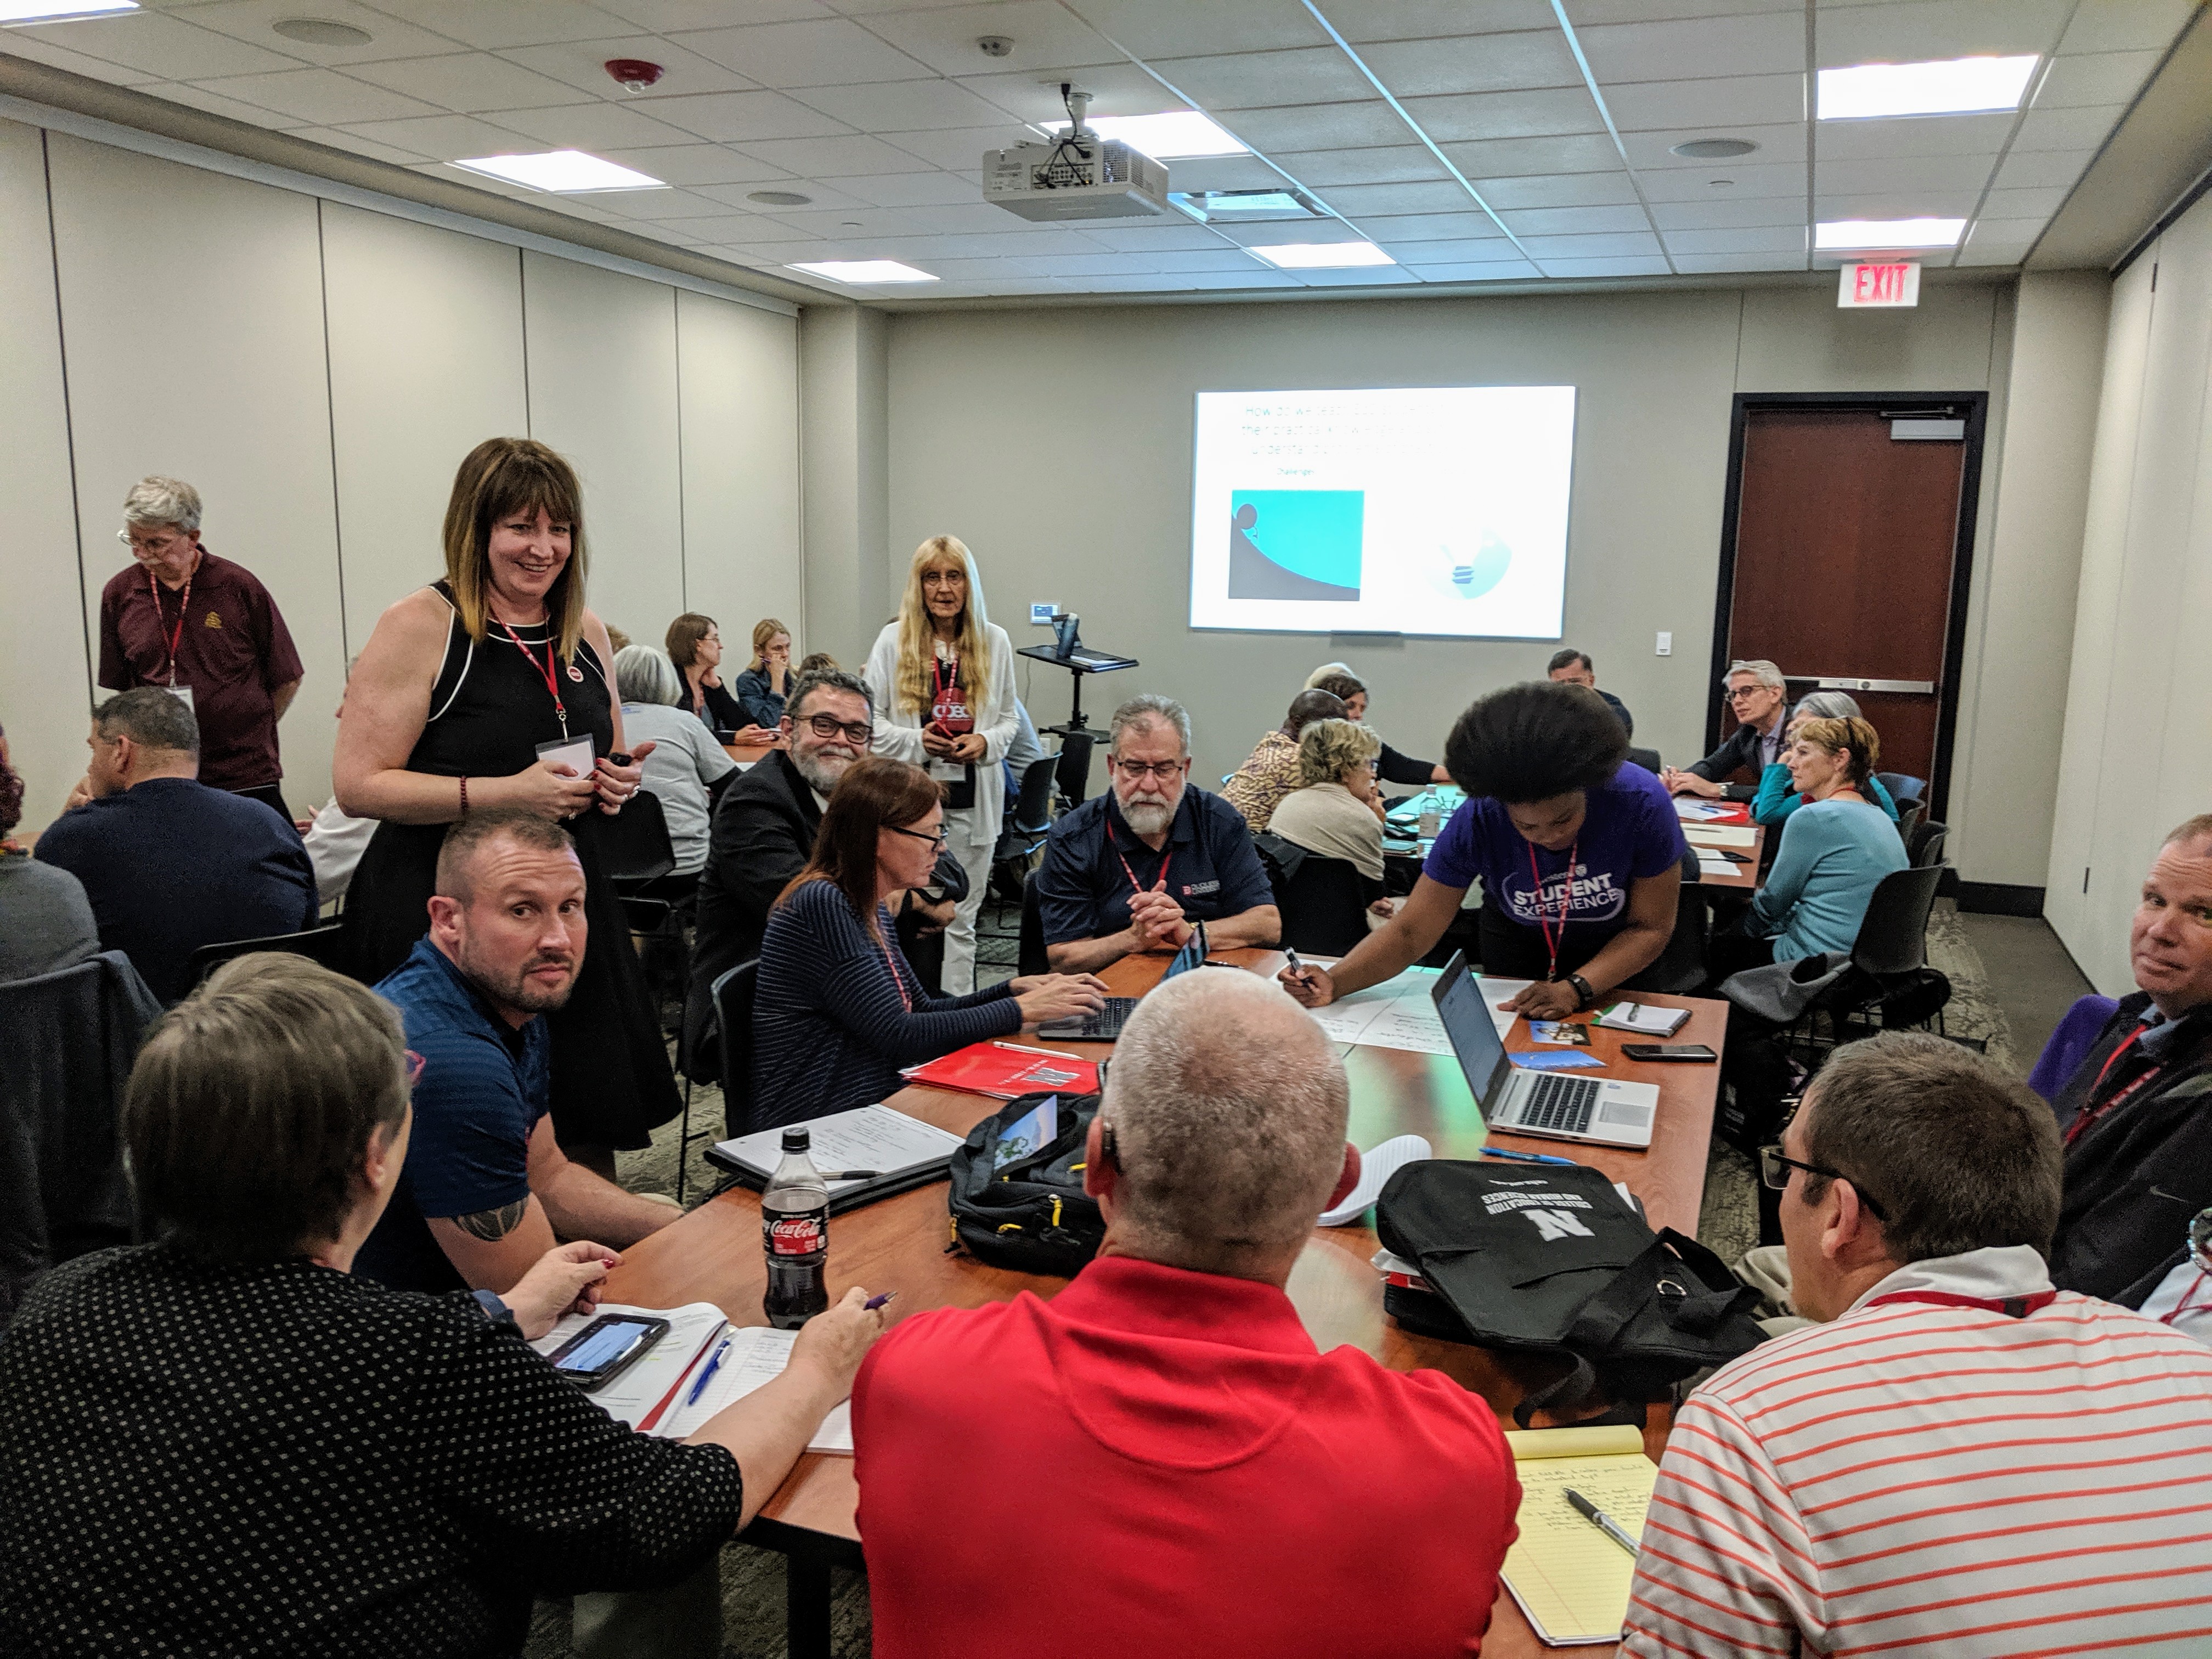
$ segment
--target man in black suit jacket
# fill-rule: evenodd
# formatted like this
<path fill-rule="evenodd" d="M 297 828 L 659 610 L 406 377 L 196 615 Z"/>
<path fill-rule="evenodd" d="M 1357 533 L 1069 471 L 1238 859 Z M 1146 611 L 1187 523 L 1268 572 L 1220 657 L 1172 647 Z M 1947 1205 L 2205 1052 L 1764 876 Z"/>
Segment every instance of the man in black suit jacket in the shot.
<path fill-rule="evenodd" d="M 1673 793 L 1741 800 L 1752 800 L 1765 767 L 1779 759 L 1784 744 L 1787 698 L 1786 680 L 1775 663 L 1763 659 L 1733 663 L 1723 684 L 1737 725 L 1717 750 L 1686 769 L 1666 768 L 1661 779 Z M 1733 784 L 1726 781 L 1741 769 L 1748 769 L 1753 776 L 1750 784 Z"/>
<path fill-rule="evenodd" d="M 827 797 L 846 769 L 870 751 L 872 707 L 865 683 L 848 673 L 831 669 L 802 676 L 793 688 L 779 727 L 787 747 L 773 751 L 723 791 L 712 820 L 708 851 L 698 887 L 692 969 L 684 1018 L 683 1061 L 686 1073 L 699 1081 L 720 1078 L 720 1045 L 708 1031 L 712 984 L 726 971 L 757 957 L 770 907 L 809 859 Z"/>

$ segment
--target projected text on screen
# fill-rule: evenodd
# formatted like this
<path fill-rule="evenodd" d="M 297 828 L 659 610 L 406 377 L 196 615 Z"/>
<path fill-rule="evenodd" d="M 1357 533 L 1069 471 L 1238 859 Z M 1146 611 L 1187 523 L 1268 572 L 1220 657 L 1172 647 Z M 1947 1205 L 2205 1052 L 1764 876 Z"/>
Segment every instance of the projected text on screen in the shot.
<path fill-rule="evenodd" d="M 1194 475 L 1191 626 L 1200 628 L 1556 639 L 1561 632 L 1576 392 L 1571 386 L 1198 393 Z"/>

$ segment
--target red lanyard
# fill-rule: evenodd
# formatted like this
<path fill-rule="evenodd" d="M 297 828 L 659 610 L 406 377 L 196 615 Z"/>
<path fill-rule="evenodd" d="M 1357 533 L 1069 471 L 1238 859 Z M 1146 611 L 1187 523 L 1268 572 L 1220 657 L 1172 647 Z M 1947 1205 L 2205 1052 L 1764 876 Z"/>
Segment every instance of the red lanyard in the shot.
<path fill-rule="evenodd" d="M 890 925 L 888 912 L 879 906 L 878 916 L 878 940 L 905 1010 L 908 1014 L 913 1012 L 912 997 L 898 969 L 890 944 L 886 928 Z"/>
<path fill-rule="evenodd" d="M 2200 1268 L 2196 1278 L 2187 1287 L 2179 1297 L 2174 1309 L 2160 1316 L 2160 1322 L 2172 1327 L 2183 1314 L 2192 1310 L 2197 1291 L 2212 1279 L 2212 1274 Z M 2212 1311 L 2212 1304 L 2208 1304 L 2203 1311 Z"/>
<path fill-rule="evenodd" d="M 2149 1027 L 2140 1024 L 2117 1047 L 2104 1064 L 2088 1092 L 2083 1108 L 2065 1132 L 2064 1143 L 2069 1146 L 2087 1127 L 2129 1098 L 2159 1075 L 2164 1067 L 2156 1066 L 2124 1087 L 2100 1106 L 2094 1106 L 2087 1103 L 2103 1085 L 2117 1062 L 2143 1036 Z"/>
<path fill-rule="evenodd" d="M 1952 1307 L 1969 1307 L 2018 1319 L 2041 1310 L 2055 1300 L 2056 1290 L 2048 1290 L 2017 1297 L 2003 1298 L 1975 1297 L 1960 1294 L 1932 1291 L 1904 1291 L 1877 1297 L 1865 1305 L 1871 1307 L 1896 1303 L 1918 1303 Z"/>
<path fill-rule="evenodd" d="M 193 572 L 188 572 L 182 591 L 179 612 L 174 629 L 170 631 L 167 641 L 167 653 L 169 659 L 169 686 L 175 686 L 177 672 L 177 653 L 188 612 Z M 159 586 L 150 569 L 149 574 L 149 592 L 156 610 L 157 634 L 165 619 Z M 195 572 L 198 562 L 196 556 L 194 566 Z"/>
<path fill-rule="evenodd" d="M 1557 979 L 1559 958 L 1571 902 L 1571 891 L 1578 851 L 1578 837 L 1571 848 L 1564 877 L 1555 936 L 1553 922 L 1545 908 L 1541 893 L 1542 880 L 1538 868 L 1534 842 L 1528 843 L 1534 891 L 1532 897 L 1538 908 L 1540 926 L 1550 955 L 1547 981 Z"/>
<path fill-rule="evenodd" d="M 558 689 L 555 669 L 557 659 L 553 641 L 550 636 L 546 641 L 547 658 L 542 668 L 533 653 L 509 625 L 502 622 L 500 626 L 533 667 L 540 672 L 553 702 L 564 740 L 568 735 L 564 704 Z"/>
<path fill-rule="evenodd" d="M 1134 894 L 1147 890 L 1138 880 L 1125 854 L 1121 854 L 1115 836 L 1109 823 L 1107 833 Z M 1157 876 L 1154 890 L 1164 890 L 1169 868 L 1171 863 L 1172 854 L 1170 850 L 1164 859 Z"/>

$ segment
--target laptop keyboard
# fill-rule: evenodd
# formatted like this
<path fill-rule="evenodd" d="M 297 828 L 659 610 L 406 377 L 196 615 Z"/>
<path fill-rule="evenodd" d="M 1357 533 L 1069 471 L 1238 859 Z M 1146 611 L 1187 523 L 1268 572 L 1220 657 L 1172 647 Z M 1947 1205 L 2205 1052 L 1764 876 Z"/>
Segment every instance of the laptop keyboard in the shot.
<path fill-rule="evenodd" d="M 1578 1133 L 1586 1133 L 1599 1100 L 1601 1086 L 1595 1080 L 1545 1074 L 1528 1091 L 1515 1127 Z"/>
<path fill-rule="evenodd" d="M 1038 1035 L 1066 1040 L 1117 1041 L 1127 1019 L 1138 1005 L 1138 998 L 1109 997 L 1102 1009 L 1089 1013 L 1081 1019 L 1062 1019 L 1039 1026 Z"/>

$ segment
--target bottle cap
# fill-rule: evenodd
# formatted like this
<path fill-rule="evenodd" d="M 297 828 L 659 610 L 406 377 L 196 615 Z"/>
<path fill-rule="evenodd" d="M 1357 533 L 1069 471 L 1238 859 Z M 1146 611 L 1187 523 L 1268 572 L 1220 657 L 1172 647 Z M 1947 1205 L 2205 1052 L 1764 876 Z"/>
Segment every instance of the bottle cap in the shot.
<path fill-rule="evenodd" d="M 803 1125 L 784 1127 L 781 1135 L 781 1151 L 786 1153 L 810 1151 L 811 1147 L 811 1133 L 809 1128 Z"/>

